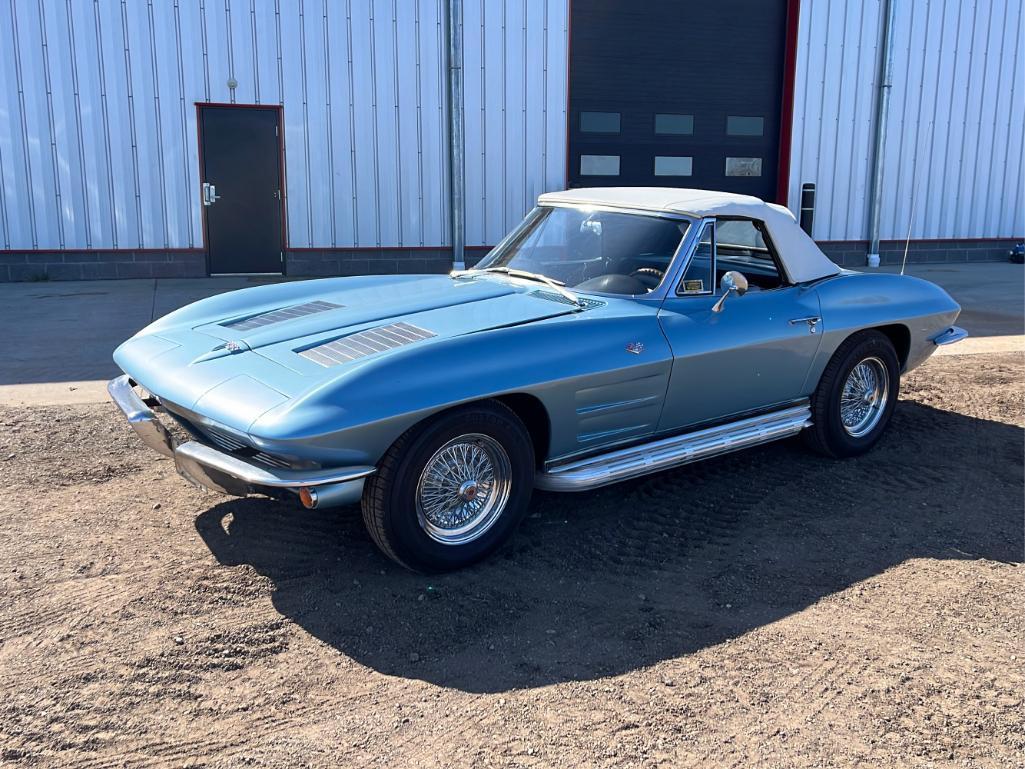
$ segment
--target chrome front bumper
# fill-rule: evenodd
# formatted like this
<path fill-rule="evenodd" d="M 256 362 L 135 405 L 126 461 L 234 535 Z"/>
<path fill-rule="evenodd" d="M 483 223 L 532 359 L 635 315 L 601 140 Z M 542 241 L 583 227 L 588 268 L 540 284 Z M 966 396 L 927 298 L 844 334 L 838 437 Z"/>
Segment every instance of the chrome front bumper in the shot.
<path fill-rule="evenodd" d="M 309 497 L 315 501 L 319 499 L 334 505 L 351 503 L 360 499 L 364 479 L 377 470 L 372 466 L 362 466 L 309 470 L 284 469 L 262 465 L 217 449 L 198 441 L 189 441 L 178 444 L 150 407 L 155 404 L 139 397 L 129 376 L 123 375 L 108 382 L 108 391 L 112 400 L 124 414 L 130 425 L 146 445 L 159 453 L 174 459 L 177 471 L 191 483 L 206 489 L 236 496 L 285 490 L 298 494 L 304 487 L 314 493 Z"/>

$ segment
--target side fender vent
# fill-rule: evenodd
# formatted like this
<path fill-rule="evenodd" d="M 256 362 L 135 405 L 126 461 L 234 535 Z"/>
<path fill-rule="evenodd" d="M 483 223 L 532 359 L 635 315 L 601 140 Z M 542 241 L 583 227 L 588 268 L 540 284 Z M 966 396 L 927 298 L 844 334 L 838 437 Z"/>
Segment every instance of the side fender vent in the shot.
<path fill-rule="evenodd" d="M 223 327 L 230 328 L 241 331 L 246 331 L 334 309 L 338 309 L 343 306 L 331 302 L 320 300 L 283 308 L 220 324 Z"/>
<path fill-rule="evenodd" d="M 433 332 L 404 322 L 400 322 L 361 331 L 318 346 L 298 351 L 300 356 L 326 367 L 334 366 L 431 338 L 437 335 Z"/>

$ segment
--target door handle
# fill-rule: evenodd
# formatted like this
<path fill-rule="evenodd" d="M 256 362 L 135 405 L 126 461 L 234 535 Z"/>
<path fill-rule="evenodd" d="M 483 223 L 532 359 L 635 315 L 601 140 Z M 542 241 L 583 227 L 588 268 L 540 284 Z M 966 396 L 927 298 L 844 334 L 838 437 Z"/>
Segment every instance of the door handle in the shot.
<path fill-rule="evenodd" d="M 217 195 L 215 185 L 204 182 L 202 186 L 202 201 L 204 206 L 210 206 L 222 197 Z"/>
<path fill-rule="evenodd" d="M 806 316 L 808 317 L 795 318 L 788 321 L 789 325 L 795 325 L 801 323 L 808 323 L 809 333 L 813 334 L 817 333 L 817 326 L 821 321 L 821 317 L 817 316 Z"/>

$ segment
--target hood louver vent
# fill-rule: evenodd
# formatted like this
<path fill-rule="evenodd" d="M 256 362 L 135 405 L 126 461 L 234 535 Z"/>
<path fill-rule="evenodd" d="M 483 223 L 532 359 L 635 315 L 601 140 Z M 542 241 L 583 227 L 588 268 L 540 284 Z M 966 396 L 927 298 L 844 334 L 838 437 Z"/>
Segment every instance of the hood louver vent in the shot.
<path fill-rule="evenodd" d="M 531 292 L 531 295 L 539 298 L 572 306 L 575 304 L 567 298 L 558 293 L 540 290 Z M 601 301 L 584 297 L 579 297 L 584 309 L 591 309 L 603 306 L 607 303 Z"/>
<path fill-rule="evenodd" d="M 246 331 L 329 310 L 341 308 L 343 306 L 329 302 L 320 300 L 283 308 L 221 324 L 224 327 L 240 331 Z"/>
<path fill-rule="evenodd" d="M 362 331 L 353 334 L 319 346 L 300 351 L 299 355 L 327 368 L 434 337 L 436 333 L 404 322 L 400 322 Z"/>

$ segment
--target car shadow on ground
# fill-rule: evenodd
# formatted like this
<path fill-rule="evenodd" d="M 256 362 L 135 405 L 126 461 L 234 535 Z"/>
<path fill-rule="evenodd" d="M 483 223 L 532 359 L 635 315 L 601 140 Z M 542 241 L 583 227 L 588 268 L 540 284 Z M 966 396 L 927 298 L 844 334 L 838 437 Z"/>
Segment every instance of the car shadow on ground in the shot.
<path fill-rule="evenodd" d="M 427 577 L 402 571 L 377 553 L 364 531 L 357 508 L 308 512 L 259 498 L 220 503 L 197 518 L 196 529 L 222 565 L 248 564 L 273 581 L 275 609 L 320 640 L 359 663 L 388 674 L 475 692 L 496 692 L 613 675 L 691 653 L 779 619 L 911 558 L 1022 560 L 1021 498 L 1023 429 L 901 401 L 887 436 L 873 452 L 856 460 L 830 461 L 808 454 L 798 441 L 771 445 L 589 493 L 574 495 L 536 494 L 526 520 L 512 542 L 486 562 L 455 574 Z"/>

